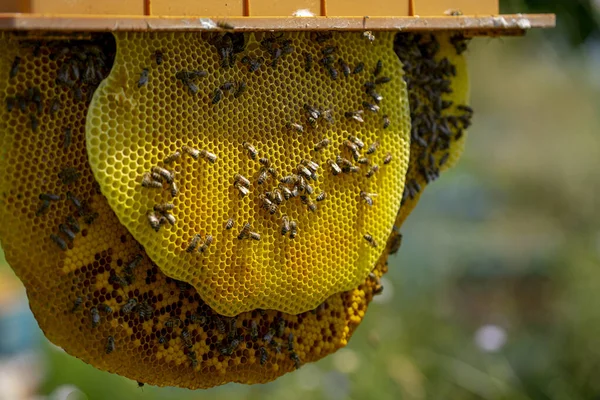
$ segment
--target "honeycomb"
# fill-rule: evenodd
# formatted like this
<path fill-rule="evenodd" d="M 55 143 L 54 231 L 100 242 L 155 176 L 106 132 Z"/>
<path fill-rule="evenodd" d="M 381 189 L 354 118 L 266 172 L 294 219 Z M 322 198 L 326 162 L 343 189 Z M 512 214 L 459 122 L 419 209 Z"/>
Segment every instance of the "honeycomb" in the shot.
<path fill-rule="evenodd" d="M 398 229 L 417 204 L 422 192 L 428 184 L 437 179 L 442 172 L 456 165 L 463 152 L 468 128 L 471 124 L 472 112 L 469 106 L 469 86 L 467 66 L 463 53 L 467 48 L 466 40 L 462 34 L 452 33 L 434 34 L 397 34 L 393 48 L 404 66 L 404 78 L 408 86 L 411 117 L 411 138 L 409 167 L 407 171 L 401 209 L 394 225 Z"/>
<path fill-rule="evenodd" d="M 230 318 L 214 313 L 191 285 L 167 277 L 150 260 L 141 247 L 120 223 L 93 179 L 86 155 L 84 125 L 88 104 L 72 94 L 74 90 L 55 83 L 63 65 L 72 63 L 72 56 L 84 58 L 81 52 L 88 53 L 83 64 L 99 60 L 95 46 L 111 47 L 101 41 L 96 45 L 52 45 L 43 43 L 30 48 L 3 32 L 0 36 L 0 45 L 5 56 L 0 61 L 0 70 L 5 74 L 0 81 L 0 92 L 5 101 L 21 95 L 29 87 L 38 87 L 42 106 L 38 114 L 37 104 L 28 104 L 24 113 L 17 107 L 1 109 L 0 142 L 0 236 L 7 260 L 25 285 L 33 313 L 48 339 L 69 353 L 101 369 L 154 385 L 205 388 L 229 382 L 265 383 L 308 362 L 315 361 L 345 345 L 362 318 L 373 295 L 380 291 L 379 278 L 387 269 L 387 252 L 380 257 L 371 275 L 353 290 L 333 295 L 313 310 L 295 316 L 275 311 L 255 310 Z M 19 71 L 13 78 L 6 79 L 15 56 L 20 56 Z M 95 83 L 77 82 L 84 94 L 94 89 Z M 37 131 L 32 133 L 30 113 L 37 116 Z M 61 238 L 68 248 L 63 250 L 51 235 Z M 105 75 L 110 62 L 106 56 L 101 73 Z M 54 110 L 55 98 L 60 101 L 60 109 Z"/>
<path fill-rule="evenodd" d="M 0 108 L 0 226 L 0 238 L 7 260 L 25 285 L 32 310 L 46 337 L 69 353 L 99 368 L 148 384 L 192 388 L 205 388 L 229 382 L 260 383 L 271 381 L 303 364 L 317 360 L 345 345 L 362 319 L 373 296 L 383 290 L 378 280 L 387 270 L 387 253 L 396 253 L 401 238 L 396 230 L 392 231 L 370 275 L 352 290 L 332 295 L 313 310 L 296 315 L 270 310 L 252 310 L 232 318 L 220 315 L 203 302 L 198 292 L 188 284 L 167 277 L 148 257 L 141 246 L 120 222 L 99 190 L 87 160 L 84 125 L 89 99 L 100 78 L 108 74 L 115 45 L 103 35 L 90 42 L 30 43 L 16 40 L 8 33 L 0 33 L 0 45 L 4 55 L 0 64 L 0 93 L 7 106 Z M 76 63 L 84 73 L 93 64 L 97 79 L 70 72 L 70 79 L 77 84 L 65 85 L 64 66 Z M 406 75 L 412 93 L 423 85 Z M 421 37 L 412 37 L 404 47 L 423 42 Z M 67 247 L 65 251 L 50 236 L 60 237 Z M 450 142 L 448 152 L 460 151 L 457 142 Z M 409 58 L 411 65 L 424 62 L 427 58 Z M 418 197 L 403 203 L 400 213 L 415 201 Z M 17 55 L 20 61 L 15 75 L 13 65 Z M 453 100 L 459 105 L 464 97 L 458 94 Z M 411 103 L 413 123 L 417 116 Z M 411 153 L 411 166 L 416 156 Z"/>
<path fill-rule="evenodd" d="M 276 35 L 226 34 L 201 37 L 194 33 L 117 33 L 118 51 L 112 73 L 96 92 L 87 119 L 88 155 L 95 175 L 114 212 L 166 275 L 192 284 L 215 311 L 230 316 L 258 308 L 273 309 L 294 314 L 315 308 L 330 295 L 354 288 L 364 280 L 381 254 L 398 211 L 407 164 L 410 126 L 407 97 L 400 64 L 393 50 L 393 33 L 381 34 L 373 45 L 359 33 L 337 33 L 327 36 L 296 32 Z M 299 177 L 302 160 L 315 161 L 314 172 L 304 168 L 307 184 L 313 186 L 277 206 L 276 193 L 281 183 L 291 191 L 303 184 L 283 184 L 284 176 Z M 327 164 L 341 154 L 358 171 L 334 175 Z M 172 223 L 158 224 L 154 207 L 172 203 Z M 298 224 L 295 239 L 281 233 L 284 217 Z M 248 179 L 249 194 L 244 196 L 235 184 L 237 173 Z M 381 77 L 373 96 L 366 93 L 364 84 Z M 158 187 L 143 187 L 151 172 L 163 173 L 154 180 Z M 190 154 L 190 148 L 215 154 L 216 160 Z M 346 145 L 349 136 L 360 138 L 362 149 Z M 369 206 L 360 192 L 373 193 L 373 206 Z M 325 138 L 331 144 L 320 151 L 313 150 Z M 313 116 L 305 104 L 329 116 Z M 154 59 L 157 49 L 163 56 L 159 66 Z M 389 127 L 383 129 L 383 115 L 389 115 Z M 361 122 L 344 114 L 357 111 Z M 360 62 L 365 66 L 361 72 L 352 73 Z M 307 72 L 306 55 L 314 60 Z M 200 250 L 191 250 L 194 236 Z M 238 96 L 238 87 L 243 83 L 246 91 Z M 249 66 L 264 60 L 252 73 Z M 233 229 L 226 229 L 228 219 L 233 219 Z M 172 194 L 171 179 L 179 190 Z M 387 154 L 392 155 L 389 164 L 383 164 Z M 368 149 L 375 143 L 380 145 L 372 152 Z M 352 159 L 365 158 L 363 165 Z M 210 234 L 209 245 L 201 245 Z M 260 234 L 253 241 L 250 232 Z M 322 191 L 327 198 L 318 201 Z"/>

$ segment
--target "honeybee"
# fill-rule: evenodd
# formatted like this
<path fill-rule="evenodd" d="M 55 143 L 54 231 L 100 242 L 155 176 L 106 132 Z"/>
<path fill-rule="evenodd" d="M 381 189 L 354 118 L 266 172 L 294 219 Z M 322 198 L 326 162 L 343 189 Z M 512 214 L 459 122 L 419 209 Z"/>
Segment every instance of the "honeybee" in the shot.
<path fill-rule="evenodd" d="M 224 91 L 229 91 L 233 89 L 234 87 L 234 82 L 226 81 L 220 87 L 221 90 Z"/>
<path fill-rule="evenodd" d="M 251 60 L 248 69 L 250 73 L 257 71 L 263 63 L 264 61 L 265 60 L 261 57 L 257 58 L 259 59 Z"/>
<path fill-rule="evenodd" d="M 121 307 L 121 312 L 123 312 L 125 314 L 131 313 L 137 305 L 138 304 L 137 300 L 133 298 L 129 298 L 127 302 Z"/>
<path fill-rule="evenodd" d="M 362 34 L 364 38 L 370 42 L 374 42 L 375 41 L 375 37 L 373 33 L 370 31 L 364 31 Z"/>
<path fill-rule="evenodd" d="M 246 91 L 247 87 L 246 83 L 244 82 L 239 82 L 237 85 L 237 87 L 234 93 L 234 98 L 238 98 Z"/>
<path fill-rule="evenodd" d="M 344 172 L 351 173 L 358 173 L 360 170 L 361 169 L 357 166 L 351 165 L 344 169 Z"/>
<path fill-rule="evenodd" d="M 383 115 L 383 128 L 386 129 L 388 128 L 391 122 L 388 116 L 389 115 Z"/>
<path fill-rule="evenodd" d="M 294 337 L 293 333 L 290 333 L 288 336 L 288 350 L 289 352 L 293 352 L 294 350 Z"/>
<path fill-rule="evenodd" d="M 11 68 L 9 74 L 9 79 L 11 79 L 15 77 L 18 74 L 20 62 L 21 62 L 21 58 L 19 56 L 15 56 L 15 57 L 11 66 Z"/>
<path fill-rule="evenodd" d="M 80 209 L 82 208 L 82 204 L 81 202 L 72 192 L 68 191 L 66 194 L 67 199 L 71 201 L 76 208 Z"/>
<path fill-rule="evenodd" d="M 301 165 L 298 165 L 297 167 L 297 171 L 299 175 L 302 175 L 308 179 L 310 179 L 312 176 L 312 172 L 307 168 Z"/>
<path fill-rule="evenodd" d="M 94 328 L 98 326 L 100 322 L 100 315 L 98 310 L 96 307 L 92 307 L 90 311 L 92 326 Z"/>
<path fill-rule="evenodd" d="M 298 176 L 296 175 L 289 175 L 282 177 L 280 180 L 281 183 L 286 184 L 295 184 L 298 180 Z"/>
<path fill-rule="evenodd" d="M 377 285 L 373 291 L 373 295 L 379 295 L 383 292 L 384 288 L 381 284 Z"/>
<path fill-rule="evenodd" d="M 159 217 L 153 212 L 149 212 L 147 215 L 148 221 L 153 230 L 155 230 L 157 233 L 160 229 L 161 225 Z"/>
<path fill-rule="evenodd" d="M 360 196 L 369 206 L 373 206 L 373 202 L 374 203 L 372 198 L 377 196 L 377 194 L 375 193 L 369 193 L 362 191 L 360 192 Z"/>
<path fill-rule="evenodd" d="M 149 70 L 146 68 L 144 69 L 143 69 L 140 75 L 140 77 L 137 84 L 138 86 L 138 88 L 140 88 L 148 83 Z"/>
<path fill-rule="evenodd" d="M 235 219 L 231 218 L 226 222 L 225 229 L 228 230 L 229 230 L 233 228 L 234 224 L 234 220 Z"/>
<path fill-rule="evenodd" d="M 353 119 L 358 122 L 363 123 L 364 123 L 363 114 L 363 110 L 358 110 L 356 111 L 349 111 L 344 113 L 345 117 L 349 119 Z"/>
<path fill-rule="evenodd" d="M 65 225 L 64 224 L 60 224 L 59 226 L 59 230 L 67 237 L 69 241 L 73 241 L 75 238 L 75 233 Z"/>
<path fill-rule="evenodd" d="M 199 248 L 198 251 L 202 253 L 206 251 L 209 245 L 213 242 L 213 238 L 211 234 L 207 235 L 206 236 L 204 240 L 204 241 Z"/>
<path fill-rule="evenodd" d="M 366 109 L 372 112 L 376 113 L 380 111 L 380 107 L 378 105 L 369 103 L 370 102 L 364 101 L 363 100 L 362 104 Z"/>
<path fill-rule="evenodd" d="M 250 191 L 246 186 L 242 186 L 239 182 L 236 182 L 234 185 L 238 190 L 240 194 L 241 197 L 243 198 L 250 193 Z"/>
<path fill-rule="evenodd" d="M 445 153 L 441 158 L 438 163 L 439 167 L 441 167 L 445 165 L 448 160 L 450 153 Z"/>
<path fill-rule="evenodd" d="M 178 326 L 182 324 L 182 322 L 179 318 L 175 317 L 168 317 L 170 318 L 165 321 L 164 326 L 167 328 L 173 328 Z"/>
<path fill-rule="evenodd" d="M 196 160 L 199 159 L 200 155 L 200 151 L 196 149 L 192 148 L 188 146 L 183 146 L 182 148 L 184 152 L 191 156 L 192 158 Z"/>
<path fill-rule="evenodd" d="M 391 81 L 391 78 L 389 77 L 383 76 L 375 79 L 374 83 L 377 84 L 385 84 Z"/>
<path fill-rule="evenodd" d="M 390 243 L 389 248 L 390 246 L 389 254 L 396 254 L 400 248 L 401 247 L 402 239 L 402 235 L 400 234 L 395 234 L 397 235 L 393 235 L 393 237 Z"/>
<path fill-rule="evenodd" d="M 176 152 L 166 157 L 163 162 L 166 164 L 169 164 L 177 160 L 181 157 L 181 152 L 177 151 Z"/>
<path fill-rule="evenodd" d="M 367 173 L 366 176 L 368 178 L 372 177 L 379 169 L 379 166 L 377 164 L 374 164 L 374 166 L 373 164 Z"/>
<path fill-rule="evenodd" d="M 333 80 L 337 80 L 338 74 L 338 72 L 332 65 L 328 65 L 326 66 L 330 76 Z"/>
<path fill-rule="evenodd" d="M 326 192 L 323 191 L 317 196 L 316 201 L 319 202 L 324 200 L 328 197 L 327 196 Z"/>
<path fill-rule="evenodd" d="M 50 193 L 43 193 L 39 195 L 39 199 L 43 201 L 58 201 L 62 198 L 60 197 L 62 196 L 54 194 Z"/>
<path fill-rule="evenodd" d="M 108 282 L 111 284 L 116 284 L 124 288 L 125 287 L 129 285 L 129 282 L 125 279 L 115 274 L 114 275 L 110 275 Z"/>
<path fill-rule="evenodd" d="M 330 165 L 332 172 L 333 175 L 337 175 L 341 173 L 342 173 L 342 171 L 341 169 L 335 161 L 331 160 L 327 160 L 327 163 Z"/>
<path fill-rule="evenodd" d="M 294 130 L 303 134 L 304 130 L 303 126 L 297 123 L 289 122 L 287 122 L 286 127 L 290 130 Z"/>
<path fill-rule="evenodd" d="M 236 338 L 235 338 L 230 342 L 229 346 L 221 348 L 220 350 L 221 354 L 226 355 L 231 355 L 236 350 L 240 343 L 240 340 Z"/>
<path fill-rule="evenodd" d="M 196 353 L 194 351 L 190 351 L 188 354 L 188 357 L 190 360 L 192 368 L 196 368 L 198 364 Z"/>
<path fill-rule="evenodd" d="M 287 215 L 283 215 L 282 218 L 281 229 L 281 233 L 284 237 L 290 230 L 290 224 L 289 219 Z"/>
<path fill-rule="evenodd" d="M 175 207 L 173 203 L 163 203 L 161 204 L 157 204 L 153 206 L 154 211 L 163 213 L 169 211 L 173 210 Z"/>
<path fill-rule="evenodd" d="M 373 74 L 374 76 L 378 76 L 381 72 L 383 67 L 382 62 L 381 60 L 378 60 L 376 64 L 376 66 L 373 72 Z"/>
<path fill-rule="evenodd" d="M 77 297 L 74 302 L 73 308 L 72 308 L 71 312 L 75 312 L 80 307 L 83 302 L 83 301 L 82 297 Z"/>
<path fill-rule="evenodd" d="M 226 332 L 226 327 L 223 321 L 220 317 L 216 316 L 214 318 L 215 325 L 218 331 L 223 334 Z"/>
<path fill-rule="evenodd" d="M 251 239 L 256 241 L 260 241 L 261 239 L 261 235 L 259 233 L 250 231 L 248 234 L 250 238 Z"/>
<path fill-rule="evenodd" d="M 360 62 L 355 66 L 355 67 L 352 73 L 355 74 L 361 73 L 364 69 L 364 63 Z"/>
<path fill-rule="evenodd" d="M 234 176 L 234 182 L 241 185 L 245 187 L 250 187 L 251 184 L 249 180 L 240 174 L 236 173 Z"/>
<path fill-rule="evenodd" d="M 202 157 L 203 157 L 212 163 L 215 163 L 217 156 L 213 153 L 210 152 L 206 150 L 202 150 L 200 153 Z"/>
<path fill-rule="evenodd" d="M 248 236 L 249 232 L 250 232 L 251 226 L 249 223 L 245 223 L 243 227 L 238 236 L 238 239 L 241 240 Z"/>
<path fill-rule="evenodd" d="M 373 237 L 370 233 L 366 233 L 363 237 L 371 246 L 375 248 L 379 246 L 378 245 L 376 241 L 375 241 Z"/>
<path fill-rule="evenodd" d="M 107 354 L 111 354 L 115 349 L 115 340 L 113 336 L 108 336 L 107 341 L 105 348 L 106 355 Z"/>
<path fill-rule="evenodd" d="M 307 207 L 311 212 L 316 212 L 317 208 L 316 204 L 309 199 L 309 198 L 305 196 L 301 196 L 301 200 Z"/>
<path fill-rule="evenodd" d="M 67 127 L 64 132 L 64 136 L 63 147 L 64 149 L 68 149 L 70 147 L 72 140 L 72 131 L 70 127 Z"/>
<path fill-rule="evenodd" d="M 50 201 L 48 200 L 43 200 L 39 207 L 36 211 L 36 216 L 40 216 L 44 214 L 48 209 L 50 205 Z"/>
<path fill-rule="evenodd" d="M 283 198 L 284 196 L 285 200 L 289 200 L 292 196 L 292 191 L 288 188 L 282 184 L 280 183 L 278 186 L 278 187 L 281 191 L 283 194 Z"/>
<path fill-rule="evenodd" d="M 326 138 L 318 142 L 314 147 L 314 151 L 320 151 L 326 147 L 330 144 L 330 140 Z"/>
<path fill-rule="evenodd" d="M 193 346 L 191 335 L 187 329 L 183 329 L 181 333 L 181 336 L 184 346 L 189 349 L 190 348 Z"/>
<path fill-rule="evenodd" d="M 301 366 L 301 361 L 299 357 L 294 351 L 290 352 L 290 358 L 294 363 L 296 369 L 299 369 Z"/>
<path fill-rule="evenodd" d="M 51 234 L 50 237 L 51 239 L 61 250 L 66 251 L 68 247 L 67 244 L 64 239 L 54 234 Z"/>
<path fill-rule="evenodd" d="M 153 178 L 152 174 L 148 173 L 143 174 L 141 183 L 142 187 L 151 188 L 161 188 L 162 190 L 163 185 L 160 181 L 153 179 Z"/>
<path fill-rule="evenodd" d="M 366 154 L 371 154 L 375 152 L 378 148 L 379 147 L 379 143 L 378 141 L 374 141 L 369 147 L 366 152 Z"/>
<path fill-rule="evenodd" d="M 268 355 L 267 351 L 264 347 L 260 347 L 259 349 L 260 357 L 259 355 L 260 364 L 261 366 L 265 364 L 268 360 Z"/>
<path fill-rule="evenodd" d="M 370 162 L 369 158 L 365 157 L 361 157 L 356 160 L 358 162 L 356 163 L 362 164 L 364 165 L 369 163 Z"/>
<path fill-rule="evenodd" d="M 173 183 L 173 174 L 168 170 L 164 168 L 156 166 L 153 166 L 151 170 L 152 172 L 157 174 L 161 176 L 166 182 L 170 184 Z"/>
<path fill-rule="evenodd" d="M 255 148 L 254 146 L 247 142 L 243 142 L 242 144 L 243 146 L 248 152 L 251 158 L 255 160 L 258 155 L 258 151 Z"/>
<path fill-rule="evenodd" d="M 314 188 L 313 190 L 312 186 L 308 183 L 305 184 L 305 188 L 304 190 L 308 195 L 312 195 L 314 192 Z"/>
<path fill-rule="evenodd" d="M 163 62 L 163 53 L 161 49 L 156 49 L 154 53 L 155 59 L 157 65 L 161 65 Z"/>
<path fill-rule="evenodd" d="M 221 21 L 217 21 L 216 25 L 217 25 L 218 28 L 225 30 L 234 30 L 235 28 L 233 25 L 227 22 Z"/>
<path fill-rule="evenodd" d="M 284 199 L 281 191 L 282 190 L 276 189 L 274 191 L 273 189 L 272 198 L 273 202 L 278 205 L 282 204 Z"/>
<path fill-rule="evenodd" d="M 163 215 L 167 222 L 172 226 L 174 226 L 176 222 L 176 217 L 169 213 L 164 213 Z"/>
<path fill-rule="evenodd" d="M 351 70 L 349 66 L 342 58 L 338 59 L 338 63 L 340 66 L 345 77 L 347 77 L 351 74 Z"/>
<path fill-rule="evenodd" d="M 261 185 L 268 179 L 269 175 L 267 169 L 264 169 L 264 167 L 261 171 L 257 180 L 258 184 Z"/>
<path fill-rule="evenodd" d="M 251 322 L 251 326 L 250 333 L 252 340 L 257 340 L 259 334 L 258 327 L 258 326 L 255 320 L 252 320 Z"/>
<path fill-rule="evenodd" d="M 212 96 L 211 101 L 212 104 L 215 105 L 220 102 L 223 96 L 223 91 L 219 88 L 215 88 L 215 89 Z"/>
<path fill-rule="evenodd" d="M 99 303 L 100 310 L 108 314 L 112 313 L 113 311 L 111 307 L 106 304 L 102 303 L 100 305 Z"/>
<path fill-rule="evenodd" d="M 170 191 L 171 196 L 174 197 L 178 194 L 178 187 L 176 183 L 176 182 L 173 181 L 171 184 Z"/>
<path fill-rule="evenodd" d="M 376 103 L 380 103 L 383 99 L 383 96 L 377 92 L 373 89 L 369 89 L 367 93 L 368 94 L 374 99 Z"/>

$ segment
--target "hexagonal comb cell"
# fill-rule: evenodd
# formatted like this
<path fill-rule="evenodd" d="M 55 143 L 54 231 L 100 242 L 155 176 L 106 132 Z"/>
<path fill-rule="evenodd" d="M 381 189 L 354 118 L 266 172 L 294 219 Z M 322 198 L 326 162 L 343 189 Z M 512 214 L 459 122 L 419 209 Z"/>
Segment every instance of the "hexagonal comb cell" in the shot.
<path fill-rule="evenodd" d="M 365 279 L 380 256 L 399 208 L 408 158 L 410 125 L 407 95 L 400 62 L 393 50 L 393 33 L 381 33 L 373 43 L 359 33 L 288 33 L 272 34 L 118 33 L 118 51 L 112 72 L 95 94 L 87 119 L 86 134 L 89 157 L 95 176 L 115 213 L 166 275 L 192 284 L 212 308 L 228 317 L 257 308 L 272 309 L 293 314 L 313 309 L 330 295 L 354 288 Z"/>

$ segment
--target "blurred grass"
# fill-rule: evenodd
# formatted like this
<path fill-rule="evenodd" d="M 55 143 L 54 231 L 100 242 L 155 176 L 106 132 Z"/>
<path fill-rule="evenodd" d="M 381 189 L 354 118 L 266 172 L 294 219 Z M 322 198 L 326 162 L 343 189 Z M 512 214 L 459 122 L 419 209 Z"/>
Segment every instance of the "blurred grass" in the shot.
<path fill-rule="evenodd" d="M 600 148 L 600 88 L 597 61 L 583 53 L 560 54 L 535 31 L 524 38 L 476 39 L 469 50 L 472 85 L 472 105 L 476 112 L 463 160 L 459 166 L 427 189 L 417 209 L 403 227 L 404 240 L 402 250 L 391 261 L 385 290 L 387 302 L 374 304 L 346 350 L 266 385 L 246 386 L 232 384 L 205 391 L 191 391 L 168 388 L 137 387 L 136 383 L 95 369 L 47 344 L 44 348 L 48 376 L 39 393 L 47 393 L 64 384 L 74 384 L 92 399 L 213 399 L 379 399 L 600 399 L 600 310 L 597 297 L 600 279 L 600 183 L 598 167 Z M 498 353 L 487 353 L 478 348 L 473 338 L 478 327 L 491 323 L 505 328 L 508 342 Z"/>

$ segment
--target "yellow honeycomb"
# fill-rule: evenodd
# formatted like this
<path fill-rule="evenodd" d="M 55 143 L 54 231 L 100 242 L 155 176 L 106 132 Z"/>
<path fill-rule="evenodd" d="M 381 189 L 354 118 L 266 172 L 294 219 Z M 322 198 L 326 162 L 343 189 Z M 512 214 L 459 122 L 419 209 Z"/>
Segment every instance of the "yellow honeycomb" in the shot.
<path fill-rule="evenodd" d="M 92 62 L 102 77 L 108 73 L 113 47 L 105 35 L 91 42 L 51 43 L 18 43 L 5 33 L 0 35 L 0 47 L 4 55 L 0 62 L 0 95 L 8 106 L 0 109 L 0 225 L 0 239 L 8 261 L 25 285 L 32 310 L 46 336 L 69 353 L 99 368 L 154 385 L 205 388 L 229 382 L 252 383 L 268 382 L 304 363 L 315 361 L 345 345 L 362 319 L 373 296 L 381 290 L 379 279 L 387 270 L 387 254 L 396 252 L 400 242 L 398 233 L 393 230 L 371 275 L 352 290 L 331 296 L 315 310 L 296 315 L 272 311 L 255 310 L 230 318 L 216 314 L 190 285 L 166 277 L 119 222 L 93 178 L 86 156 L 83 124 L 87 111 L 86 101 L 79 101 L 75 87 L 81 88 L 85 100 L 98 82 L 81 78 L 71 87 L 56 82 L 64 67 L 74 62 L 84 72 Z M 62 224 L 75 234 L 74 220 L 80 228 L 70 243 L 66 231 L 58 228 Z M 60 236 L 69 249 L 64 252 L 49 236 Z M 13 62 L 16 56 L 20 57 L 18 70 L 11 79 Z M 59 200 L 43 201 L 40 194 L 61 196 Z M 24 94 L 28 94 L 24 113 L 20 108 Z M 32 132 L 32 115 L 36 116 L 37 132 Z M 293 340 L 293 351 L 287 347 L 291 332 Z M 451 143 L 448 151 L 457 152 L 457 146 Z M 418 82 L 412 85 L 413 91 L 422 85 Z M 414 65 L 425 59 L 410 60 Z M 461 95 L 453 98 L 460 105 Z M 406 201 L 399 214 L 410 204 Z M 38 113 L 37 97 L 42 105 Z"/>
<path fill-rule="evenodd" d="M 409 168 L 406 174 L 402 205 L 394 226 L 399 228 L 414 208 L 427 184 L 436 179 L 440 173 L 456 165 L 463 152 L 468 128 L 471 122 L 472 112 L 469 108 L 469 87 L 468 72 L 465 58 L 462 54 L 466 46 L 460 34 L 443 33 L 434 35 L 398 34 L 395 41 L 395 51 L 404 65 L 404 78 L 408 86 L 411 114 L 411 139 Z"/>
<path fill-rule="evenodd" d="M 218 315 L 209 308 L 190 285 L 168 278 L 147 257 L 141 247 L 120 223 L 103 196 L 99 194 L 87 161 L 83 126 L 87 108 L 85 102 L 77 102 L 71 91 L 55 83 L 62 65 L 69 64 L 71 55 L 78 56 L 87 47 L 90 53 L 98 51 L 91 45 L 42 45 L 33 53 L 31 47 L 20 45 L 5 33 L 0 38 L 0 47 L 4 55 L 0 63 L 4 76 L 0 81 L 0 92 L 4 100 L 21 94 L 28 86 L 39 87 L 42 104 L 41 113 L 31 103 L 23 113 L 17 108 L 0 110 L 0 221 L 0 236 L 7 260 L 25 285 L 32 310 L 46 336 L 69 353 L 99 368 L 153 385 L 204 388 L 229 382 L 254 383 L 268 382 L 305 363 L 317 360 L 345 345 L 362 318 L 374 293 L 380 290 L 379 278 L 387 269 L 385 253 L 374 267 L 374 273 L 353 290 L 333 295 L 312 311 L 297 315 L 271 311 L 255 310 L 238 315 L 235 319 Z M 65 167 L 74 168 L 79 177 L 66 185 L 59 174 Z M 39 194 L 60 196 L 41 213 Z M 20 56 L 19 70 L 14 78 L 4 80 L 15 56 Z M 39 118 L 37 132 L 31 132 L 29 111 Z M 75 235 L 72 243 L 58 227 L 65 224 Z M 60 99 L 61 109 L 53 114 L 50 110 L 55 96 Z M 58 235 L 67 245 L 65 252 L 49 236 Z M 65 147 L 65 131 L 71 127 L 70 145 Z M 66 53 L 57 58 L 51 55 L 55 51 Z M 84 93 L 94 87 L 83 84 Z"/>
<path fill-rule="evenodd" d="M 383 250 L 399 208 L 408 158 L 410 124 L 406 89 L 399 60 L 393 50 L 393 33 L 381 33 L 373 44 L 358 33 L 317 34 L 296 32 L 275 34 L 216 34 L 211 36 L 188 33 L 117 33 L 117 56 L 112 72 L 95 93 L 87 118 L 86 136 L 90 163 L 103 192 L 117 216 L 166 275 L 192 284 L 215 311 L 230 316 L 258 308 L 273 309 L 294 314 L 312 309 L 332 295 L 355 287 L 366 278 Z M 334 174 L 327 160 L 334 161 L 339 154 L 356 171 Z M 167 215 L 175 220 L 160 225 L 153 207 L 167 203 L 174 205 Z M 296 238 L 281 233 L 285 217 L 297 224 Z M 248 178 L 249 194 L 242 198 L 243 188 L 235 187 L 236 173 Z M 281 185 L 300 194 L 278 204 L 276 190 L 286 191 Z M 304 176 L 309 187 L 302 191 L 303 182 L 283 184 L 284 176 Z M 331 144 L 320 151 L 313 150 L 325 138 Z M 364 143 L 347 146 L 350 134 Z M 265 157 L 275 170 L 270 173 L 261 157 Z M 312 172 L 302 160 L 316 162 Z M 155 58 L 157 50 L 163 55 L 159 66 Z M 226 229 L 227 220 L 234 219 L 233 229 Z M 196 235 L 199 251 L 190 246 Z M 307 56 L 313 58 L 310 70 L 305 63 Z M 249 72 L 260 59 L 264 62 L 253 72 Z M 364 70 L 352 73 L 361 62 Z M 365 83 L 372 82 L 373 88 L 365 90 Z M 384 114 L 390 122 L 384 130 Z M 242 83 L 246 92 L 237 94 Z M 190 148 L 209 153 L 196 154 Z M 152 181 L 157 187 L 143 187 Z M 150 173 L 162 174 L 151 180 Z M 327 197 L 318 202 L 322 191 Z"/>

